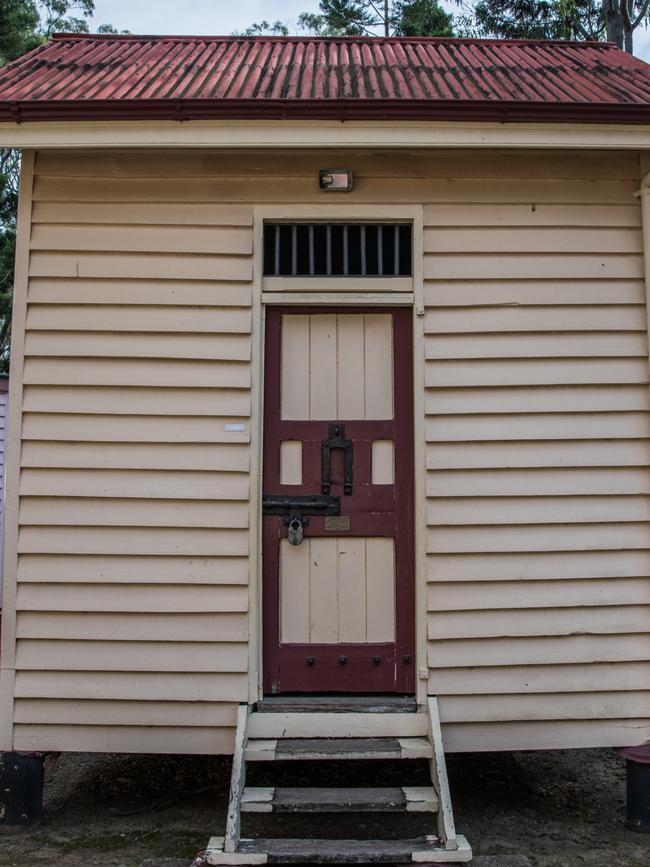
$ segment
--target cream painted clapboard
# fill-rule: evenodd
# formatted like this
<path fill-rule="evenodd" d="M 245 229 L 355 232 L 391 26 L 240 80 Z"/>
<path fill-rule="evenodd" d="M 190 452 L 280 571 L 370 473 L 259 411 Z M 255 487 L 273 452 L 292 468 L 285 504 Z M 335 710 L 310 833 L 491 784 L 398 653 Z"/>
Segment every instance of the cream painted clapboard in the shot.
<path fill-rule="evenodd" d="M 64 181 L 66 203 L 37 195 L 33 206 L 26 322 L 18 552 L 15 747 L 36 743 L 56 749 L 228 752 L 234 735 L 234 705 L 247 698 L 251 370 L 252 206 L 187 202 L 165 205 L 121 194 L 114 206 L 83 202 L 88 185 L 81 160 L 79 174 Z M 123 185 L 105 156 L 96 169 L 96 181 L 115 191 Z M 38 157 L 34 189 L 47 185 L 42 166 L 66 165 L 65 154 Z M 154 183 L 162 190 L 177 184 L 160 176 Z M 146 158 L 139 158 L 142 173 L 151 174 Z"/>
<path fill-rule="evenodd" d="M 7 433 L 8 383 L 8 379 L 1 379 L 0 382 L 0 599 L 1 597 L 3 579 L 2 552 L 4 522 L 5 476 L 6 439 Z"/>
<path fill-rule="evenodd" d="M 103 153 L 51 152 L 37 154 L 32 213 L 22 426 L 14 747 L 23 750 L 91 750 L 212 753 L 232 750 L 236 703 L 248 699 L 247 590 L 250 570 L 247 507 L 249 497 L 252 354 L 253 205 L 321 204 L 313 179 L 332 153 Z M 353 166 L 358 184 L 339 204 L 424 205 L 425 345 L 416 363 L 425 367 L 426 391 L 416 399 L 416 411 L 426 417 L 428 658 L 430 693 L 438 694 L 446 744 L 450 750 L 616 745 L 649 739 L 650 573 L 649 513 L 650 413 L 638 184 L 641 171 L 636 154 L 455 152 L 366 155 L 338 152 L 335 162 Z M 300 462 L 288 447 L 287 480 L 295 479 Z"/>
<path fill-rule="evenodd" d="M 588 218 L 571 189 L 547 188 L 544 204 L 535 203 L 539 182 L 505 182 L 499 206 L 456 204 L 449 210 L 432 203 L 425 207 L 425 352 L 428 524 L 429 689 L 438 696 L 447 747 L 452 750 L 574 746 L 639 742 L 648 737 L 650 624 L 650 513 L 646 496 L 650 483 L 650 419 L 648 397 L 648 350 L 642 278 L 643 268 L 634 184 L 622 190 L 612 211 L 594 200 Z"/>

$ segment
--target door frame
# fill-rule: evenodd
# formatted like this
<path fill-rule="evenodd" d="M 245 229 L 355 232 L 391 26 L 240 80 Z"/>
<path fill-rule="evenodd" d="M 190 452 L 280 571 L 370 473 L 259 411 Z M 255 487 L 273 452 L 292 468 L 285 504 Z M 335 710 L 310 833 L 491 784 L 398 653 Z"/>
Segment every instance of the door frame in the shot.
<path fill-rule="evenodd" d="M 267 306 L 300 306 L 409 307 L 412 311 L 413 340 L 414 466 L 413 493 L 414 499 L 415 621 L 415 694 L 418 704 L 424 704 L 429 693 L 427 604 L 426 523 L 425 387 L 423 207 L 419 205 L 387 205 L 323 204 L 320 195 L 316 203 L 254 206 L 253 211 L 253 271 L 252 294 L 250 460 L 249 543 L 249 577 L 248 702 L 253 703 L 263 698 L 262 575 L 262 479 L 264 398 L 265 312 Z M 379 291 L 341 289 L 341 278 L 321 278 L 313 290 L 301 291 L 300 278 L 273 278 L 272 291 L 266 291 L 263 269 L 263 222 L 272 220 L 359 220 L 410 221 L 413 226 L 413 276 L 411 285 L 386 283 L 393 278 L 382 278 Z"/>

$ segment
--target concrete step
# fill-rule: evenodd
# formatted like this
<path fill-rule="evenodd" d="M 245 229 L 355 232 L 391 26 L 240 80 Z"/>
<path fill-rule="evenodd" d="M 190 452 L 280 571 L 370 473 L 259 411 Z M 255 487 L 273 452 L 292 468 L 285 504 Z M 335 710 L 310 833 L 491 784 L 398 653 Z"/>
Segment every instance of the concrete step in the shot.
<path fill-rule="evenodd" d="M 432 787 L 353 788 L 325 788 L 245 787 L 241 803 L 241 811 L 248 813 L 272 812 L 285 813 L 354 812 L 435 812 L 438 808 L 438 799 Z"/>

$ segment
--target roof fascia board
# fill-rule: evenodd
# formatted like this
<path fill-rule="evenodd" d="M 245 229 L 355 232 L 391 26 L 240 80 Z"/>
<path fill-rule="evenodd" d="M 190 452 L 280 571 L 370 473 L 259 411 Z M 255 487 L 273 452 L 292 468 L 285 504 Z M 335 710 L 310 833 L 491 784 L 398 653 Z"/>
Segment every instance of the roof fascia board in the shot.
<path fill-rule="evenodd" d="M 545 123 L 541 124 L 506 123 L 315 121 L 191 121 L 182 123 L 173 121 L 81 121 L 74 122 L 0 123 L 0 147 L 44 149 L 55 148 L 185 148 L 321 148 L 325 147 L 438 148 L 480 148 L 484 147 L 577 149 L 650 149 L 650 124 L 634 125 Z"/>
<path fill-rule="evenodd" d="M 442 100 L 415 98 L 319 98 L 315 99 L 293 98 L 169 98 L 162 99 L 52 99 L 0 100 L 0 122 L 153 121 L 210 121 L 214 120 L 245 121 L 257 120 L 276 121 L 320 120 L 341 122 L 350 121 L 401 122 L 418 121 L 509 123 L 586 123 L 641 124 L 650 122 L 650 106 L 646 103 L 516 100 L 500 99 L 448 99 Z"/>

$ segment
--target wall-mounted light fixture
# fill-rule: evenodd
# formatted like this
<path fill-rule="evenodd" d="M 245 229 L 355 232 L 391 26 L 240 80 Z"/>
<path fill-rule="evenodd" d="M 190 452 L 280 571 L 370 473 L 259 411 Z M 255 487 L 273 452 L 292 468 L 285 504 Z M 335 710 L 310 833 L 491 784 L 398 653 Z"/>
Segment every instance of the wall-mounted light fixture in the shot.
<path fill-rule="evenodd" d="M 324 191 L 350 192 L 353 187 L 353 177 L 352 170 L 348 169 L 321 169 L 319 172 L 319 188 Z"/>

